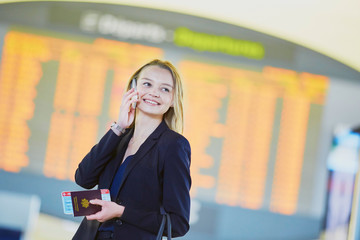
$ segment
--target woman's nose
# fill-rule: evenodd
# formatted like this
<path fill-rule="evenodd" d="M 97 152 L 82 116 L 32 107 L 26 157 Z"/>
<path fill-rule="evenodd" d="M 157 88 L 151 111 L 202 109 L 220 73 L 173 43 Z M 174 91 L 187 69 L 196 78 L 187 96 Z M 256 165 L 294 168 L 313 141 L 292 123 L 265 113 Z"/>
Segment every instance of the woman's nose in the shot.
<path fill-rule="evenodd" d="M 159 97 L 159 93 L 158 90 L 154 89 L 152 89 L 152 91 L 150 93 L 151 96 L 155 97 Z"/>

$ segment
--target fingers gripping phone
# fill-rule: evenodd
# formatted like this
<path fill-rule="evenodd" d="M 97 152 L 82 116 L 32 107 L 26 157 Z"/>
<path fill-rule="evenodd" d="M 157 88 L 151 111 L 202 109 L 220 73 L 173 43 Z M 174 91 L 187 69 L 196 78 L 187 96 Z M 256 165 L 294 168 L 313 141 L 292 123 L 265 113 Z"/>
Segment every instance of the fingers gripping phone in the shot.
<path fill-rule="evenodd" d="M 131 88 L 136 90 L 136 84 L 137 86 L 136 82 L 136 78 L 134 78 L 131 83 Z M 135 110 L 136 106 L 136 102 L 134 102 L 133 104 L 132 102 L 132 106 Z M 132 98 L 135 99 L 133 98 L 137 99 L 138 98 L 137 94 L 135 97 Z"/>

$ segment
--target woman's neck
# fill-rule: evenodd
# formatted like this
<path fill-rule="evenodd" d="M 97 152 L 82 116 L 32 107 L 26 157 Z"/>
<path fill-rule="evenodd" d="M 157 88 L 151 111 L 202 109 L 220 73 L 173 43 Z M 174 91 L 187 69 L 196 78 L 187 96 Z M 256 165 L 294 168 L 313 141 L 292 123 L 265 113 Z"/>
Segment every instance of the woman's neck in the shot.
<path fill-rule="evenodd" d="M 137 114 L 135 121 L 135 126 L 133 138 L 136 139 L 145 139 L 159 126 L 162 121 L 162 119 L 151 117 L 153 116 L 150 116 L 142 114 L 138 111 Z"/>

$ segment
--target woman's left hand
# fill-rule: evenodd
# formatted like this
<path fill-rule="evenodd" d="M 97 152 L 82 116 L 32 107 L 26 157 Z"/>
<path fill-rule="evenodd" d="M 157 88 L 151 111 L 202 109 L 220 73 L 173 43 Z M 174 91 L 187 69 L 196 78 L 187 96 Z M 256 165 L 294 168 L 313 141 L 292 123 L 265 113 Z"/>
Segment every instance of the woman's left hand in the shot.
<path fill-rule="evenodd" d="M 103 208 L 98 212 L 94 214 L 87 216 L 86 215 L 87 220 L 96 220 L 100 222 L 104 222 L 113 218 L 120 217 L 121 217 L 124 211 L 125 207 L 111 201 L 107 201 L 97 199 L 91 200 L 90 201 L 91 204 L 99 205 Z"/>

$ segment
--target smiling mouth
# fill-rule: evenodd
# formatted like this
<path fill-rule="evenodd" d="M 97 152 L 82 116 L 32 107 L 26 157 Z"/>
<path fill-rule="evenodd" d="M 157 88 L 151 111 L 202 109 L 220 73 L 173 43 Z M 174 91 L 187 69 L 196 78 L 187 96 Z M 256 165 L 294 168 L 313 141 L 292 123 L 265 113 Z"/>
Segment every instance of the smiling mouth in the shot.
<path fill-rule="evenodd" d="M 154 105 L 161 105 L 159 103 L 151 100 L 145 99 L 143 101 L 149 104 Z"/>

